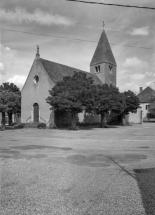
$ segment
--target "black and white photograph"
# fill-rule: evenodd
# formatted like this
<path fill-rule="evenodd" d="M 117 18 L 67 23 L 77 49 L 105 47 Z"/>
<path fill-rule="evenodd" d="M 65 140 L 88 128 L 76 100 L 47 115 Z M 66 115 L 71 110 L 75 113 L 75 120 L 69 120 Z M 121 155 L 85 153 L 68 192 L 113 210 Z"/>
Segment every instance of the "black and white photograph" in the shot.
<path fill-rule="evenodd" d="M 155 0 L 17 0 L 0 0 L 0 214 L 5 215 L 155 215 Z"/>

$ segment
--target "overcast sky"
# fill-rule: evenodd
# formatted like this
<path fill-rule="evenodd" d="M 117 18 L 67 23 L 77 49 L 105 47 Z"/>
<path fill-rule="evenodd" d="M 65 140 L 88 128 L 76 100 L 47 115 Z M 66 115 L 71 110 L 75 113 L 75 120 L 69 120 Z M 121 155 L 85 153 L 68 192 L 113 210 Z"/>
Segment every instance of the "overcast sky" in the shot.
<path fill-rule="evenodd" d="M 53 61 L 70 66 L 84 70 L 89 72 L 89 65 L 101 34 L 103 20 L 105 23 L 105 29 L 114 55 L 117 63 L 117 86 L 122 91 L 130 89 L 137 94 L 140 86 L 145 87 L 155 81 L 155 10 L 148 10 L 140 9 L 98 5 L 68 2 L 64 0 L 0 0 L 0 28 L 11 29 L 17 31 L 34 32 L 40 34 L 44 34 L 54 36 L 83 39 L 88 40 L 88 42 L 50 37 L 2 30 L 0 32 L 0 84 L 7 81 L 15 83 L 18 87 L 22 88 L 34 60 L 36 52 L 36 46 L 39 45 L 41 58 Z M 113 3 L 155 7 L 155 0 L 103 0 L 105 1 L 97 0 L 95 2 Z M 131 48 L 127 46 L 113 45 L 118 44 L 141 47 L 146 47 L 151 49 L 135 48 Z M 89 41 L 97 41 L 95 42 L 90 42 Z"/>

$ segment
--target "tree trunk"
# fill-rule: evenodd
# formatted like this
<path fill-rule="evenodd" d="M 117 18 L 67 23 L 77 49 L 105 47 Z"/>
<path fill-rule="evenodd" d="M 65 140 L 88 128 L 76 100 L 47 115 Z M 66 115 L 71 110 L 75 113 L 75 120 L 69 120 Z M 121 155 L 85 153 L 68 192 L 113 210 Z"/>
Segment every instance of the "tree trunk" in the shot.
<path fill-rule="evenodd" d="M 121 124 L 124 126 L 128 125 L 127 124 L 125 118 L 125 114 L 122 114 L 121 117 Z"/>
<path fill-rule="evenodd" d="M 74 130 L 76 127 L 77 120 L 76 117 L 76 113 L 74 112 L 72 113 L 71 114 L 71 130 Z"/>
<path fill-rule="evenodd" d="M 1 125 L 3 132 L 5 129 L 5 112 L 2 112 L 2 121 Z"/>
<path fill-rule="evenodd" d="M 13 125 L 12 124 L 12 113 L 8 113 L 9 122 L 9 126 Z"/>
<path fill-rule="evenodd" d="M 100 127 L 103 128 L 107 128 L 106 121 L 106 115 L 105 114 L 101 114 L 101 122 Z"/>

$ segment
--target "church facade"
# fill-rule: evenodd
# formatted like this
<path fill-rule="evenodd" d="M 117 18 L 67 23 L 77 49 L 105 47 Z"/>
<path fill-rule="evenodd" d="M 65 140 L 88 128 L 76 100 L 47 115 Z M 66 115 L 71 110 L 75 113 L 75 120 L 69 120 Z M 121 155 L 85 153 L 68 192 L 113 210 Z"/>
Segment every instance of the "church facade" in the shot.
<path fill-rule="evenodd" d="M 81 72 L 86 73 L 88 77 L 92 77 L 94 81 L 94 84 L 102 84 L 106 83 L 110 85 L 116 86 L 116 69 L 117 65 L 110 46 L 105 30 L 103 30 L 101 35 L 97 46 L 90 64 L 90 72 L 83 71 L 81 70 L 64 65 L 54 62 L 46 60 L 40 57 L 39 51 L 39 47 L 37 47 L 37 51 L 36 56 L 25 83 L 22 89 L 21 94 L 22 95 L 21 102 L 21 122 L 24 123 L 43 122 L 48 125 L 55 122 L 56 113 L 50 110 L 50 104 L 46 103 L 46 99 L 49 95 L 49 90 L 51 90 L 58 81 L 62 80 L 64 76 L 72 76 L 76 70 L 76 72 Z M 87 123 L 92 123 L 101 121 L 99 116 L 91 116 L 81 113 L 78 117 L 80 122 Z M 63 121 L 65 120 L 67 124 L 69 119 L 67 116 L 63 117 Z M 62 119 L 58 119 L 59 123 Z M 60 116 L 56 118 L 60 118 L 62 117 Z"/>

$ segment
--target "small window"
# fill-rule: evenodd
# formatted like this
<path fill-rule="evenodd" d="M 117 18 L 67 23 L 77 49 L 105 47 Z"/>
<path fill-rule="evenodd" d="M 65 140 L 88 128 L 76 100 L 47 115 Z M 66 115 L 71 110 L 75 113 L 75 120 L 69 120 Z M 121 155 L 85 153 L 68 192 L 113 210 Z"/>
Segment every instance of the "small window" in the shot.
<path fill-rule="evenodd" d="M 100 72 L 100 64 L 98 67 L 98 72 Z"/>
<path fill-rule="evenodd" d="M 112 70 L 113 68 L 110 64 L 109 66 L 109 73 L 112 74 Z"/>
<path fill-rule="evenodd" d="M 96 73 L 98 73 L 98 68 L 99 67 L 95 66 Z"/>
<path fill-rule="evenodd" d="M 146 110 L 149 110 L 150 105 L 146 105 Z"/>
<path fill-rule="evenodd" d="M 96 73 L 99 73 L 100 71 L 100 65 L 96 66 L 95 67 Z"/>
<path fill-rule="evenodd" d="M 36 85 L 39 81 L 39 76 L 37 75 L 35 76 L 34 77 L 34 82 Z"/>

